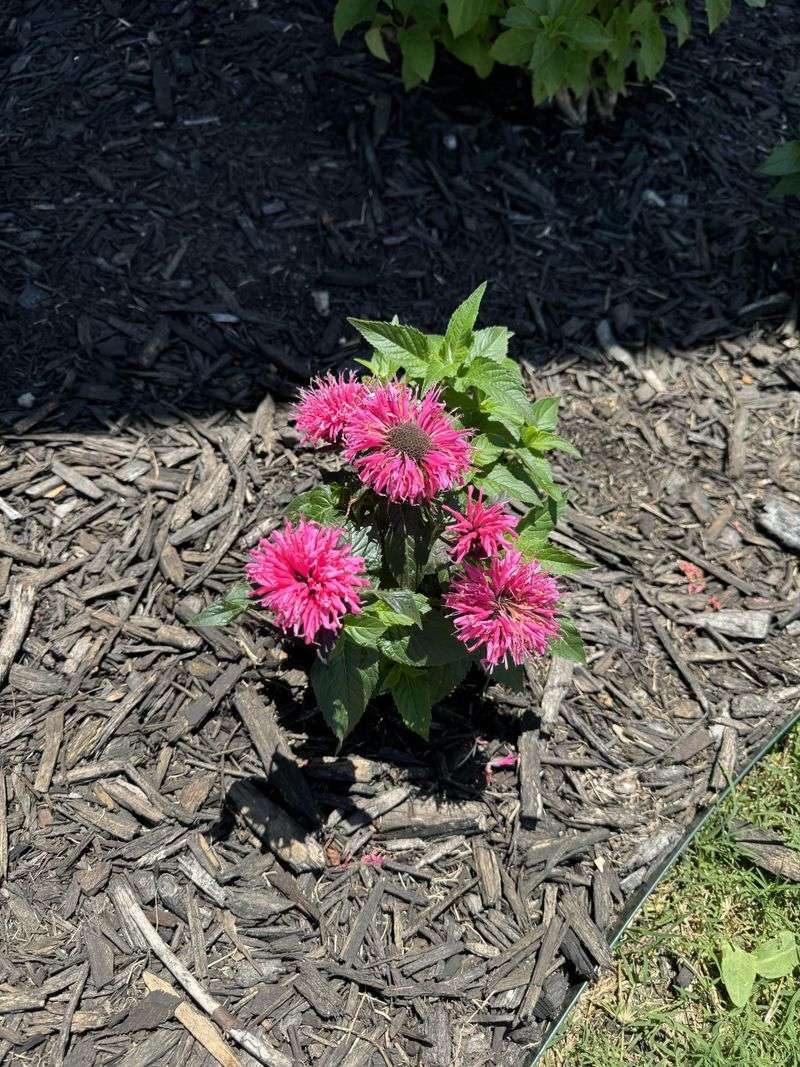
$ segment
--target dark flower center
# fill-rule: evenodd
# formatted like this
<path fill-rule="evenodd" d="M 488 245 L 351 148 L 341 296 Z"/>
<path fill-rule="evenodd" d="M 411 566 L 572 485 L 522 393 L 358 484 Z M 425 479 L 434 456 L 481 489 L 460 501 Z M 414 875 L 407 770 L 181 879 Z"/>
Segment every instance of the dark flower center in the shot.
<path fill-rule="evenodd" d="M 394 426 L 388 431 L 387 441 L 390 446 L 419 462 L 423 460 L 432 447 L 432 440 L 429 434 L 413 421 L 407 421 Z"/>

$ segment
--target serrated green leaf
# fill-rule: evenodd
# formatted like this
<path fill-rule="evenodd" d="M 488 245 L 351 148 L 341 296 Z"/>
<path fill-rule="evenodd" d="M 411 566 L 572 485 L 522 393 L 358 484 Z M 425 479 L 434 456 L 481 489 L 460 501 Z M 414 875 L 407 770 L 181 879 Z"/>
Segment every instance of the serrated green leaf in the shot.
<path fill-rule="evenodd" d="M 393 614 L 404 623 L 415 625 L 420 625 L 422 621 L 422 610 L 429 610 L 427 599 L 422 594 L 418 594 L 406 589 L 397 590 L 378 590 L 377 595 L 383 604 L 390 608 Z"/>
<path fill-rule="evenodd" d="M 343 518 L 337 508 L 332 489 L 327 485 L 315 487 L 295 497 L 287 506 L 285 514 L 287 519 L 294 522 L 301 516 L 324 525 L 339 525 Z"/>
<path fill-rule="evenodd" d="M 541 563 L 542 569 L 553 575 L 565 575 L 593 569 L 593 564 L 574 555 L 559 547 L 550 544 L 540 545 L 527 552 L 520 546 L 520 542 L 525 543 L 525 531 L 518 539 L 517 546 L 526 559 L 536 559 Z"/>
<path fill-rule="evenodd" d="M 713 33 L 729 16 L 731 11 L 731 0 L 705 0 L 705 7 L 708 23 L 709 31 Z"/>
<path fill-rule="evenodd" d="M 427 31 L 417 26 L 409 28 L 402 28 L 397 30 L 397 39 L 403 58 L 404 64 L 420 81 L 427 81 L 430 77 L 433 69 L 435 58 L 435 48 L 433 39 Z"/>
<path fill-rule="evenodd" d="M 507 357 L 509 340 L 513 335 L 508 329 L 502 326 L 490 326 L 474 332 L 469 355 L 470 359 L 481 357 L 496 361 L 501 361 Z"/>
<path fill-rule="evenodd" d="M 502 443 L 496 443 L 499 439 L 486 434 L 478 434 L 472 438 L 470 442 L 473 464 L 477 467 L 488 466 L 497 460 L 507 446 Z"/>
<path fill-rule="evenodd" d="M 737 1007 L 743 1007 L 747 1002 L 752 991 L 756 975 L 755 959 L 751 954 L 725 941 L 722 948 L 720 969 L 722 980 L 731 1002 Z"/>
<path fill-rule="evenodd" d="M 570 660 L 579 664 L 584 664 L 586 659 L 583 641 L 574 623 L 570 618 L 564 616 L 559 619 L 560 629 L 559 637 L 552 643 L 549 650 L 551 655 Z"/>
<path fill-rule="evenodd" d="M 525 469 L 533 482 L 534 486 L 546 496 L 557 496 L 559 491 L 553 479 L 552 470 L 548 461 L 545 457 L 536 455 L 527 449 L 515 449 L 515 455 L 518 461 Z"/>
<path fill-rule="evenodd" d="M 442 36 L 442 42 L 448 51 L 474 70 L 479 77 L 484 79 L 492 72 L 494 61 L 490 53 L 489 42 L 485 35 L 485 26 L 481 24 L 456 38 L 445 29 Z"/>
<path fill-rule="evenodd" d="M 518 542 L 524 537 L 524 544 L 529 548 L 540 547 L 547 544 L 550 533 L 554 528 L 558 519 L 558 515 L 555 501 L 551 499 L 532 507 L 522 518 L 517 525 Z M 526 549 L 520 548 L 524 555 Z"/>
<path fill-rule="evenodd" d="M 472 664 L 471 658 L 465 653 L 460 658 L 439 666 L 427 667 L 426 673 L 433 703 L 438 703 L 450 694 L 463 680 L 467 674 Z"/>
<path fill-rule="evenodd" d="M 236 583 L 226 594 L 214 601 L 206 608 L 190 619 L 189 624 L 193 627 L 218 627 L 228 625 L 254 604 L 251 594 L 251 585 L 245 580 Z"/>
<path fill-rule="evenodd" d="M 536 451 L 544 452 L 554 450 L 559 450 L 576 457 L 580 457 L 578 450 L 567 440 L 556 434 L 542 430 L 535 426 L 526 426 L 522 428 L 521 437 L 523 444 Z"/>
<path fill-rule="evenodd" d="M 472 359 L 467 368 L 463 381 L 467 387 L 474 387 L 484 395 L 480 408 L 502 423 L 518 429 L 533 416 L 530 402 L 526 394 L 519 369 L 511 359 L 495 360 L 483 356 Z"/>
<path fill-rule="evenodd" d="M 356 362 L 368 369 L 373 376 L 382 382 L 386 382 L 395 376 L 403 363 L 403 358 L 402 354 L 390 357 L 386 353 L 375 351 L 371 359 L 356 358 Z"/>
<path fill-rule="evenodd" d="M 334 9 L 333 24 L 335 40 L 340 43 L 344 33 L 362 22 L 372 20 L 377 7 L 377 0 L 338 0 Z"/>
<path fill-rule="evenodd" d="M 510 28 L 515 28 L 541 30 L 542 25 L 541 16 L 548 13 L 548 0 L 524 0 L 523 3 L 510 7 L 501 23 Z"/>
<path fill-rule="evenodd" d="M 356 643 L 345 634 L 341 634 L 327 662 L 317 660 L 312 667 L 310 677 L 317 701 L 328 725 L 341 743 L 360 720 L 377 685 L 379 674 L 379 656 L 375 650 Z"/>
<path fill-rule="evenodd" d="M 473 481 L 476 486 L 482 487 L 489 496 L 504 499 L 516 500 L 524 504 L 532 505 L 541 503 L 541 498 L 531 484 L 524 471 L 515 464 L 508 465 L 497 463 L 487 471 L 475 476 Z"/>
<path fill-rule="evenodd" d="M 438 610 L 432 610 L 423 617 L 422 625 L 404 629 L 390 628 L 379 642 L 379 648 L 382 654 L 393 661 L 409 667 L 437 667 L 457 661 L 465 656 L 465 648 L 456 637 L 451 623 Z"/>
<path fill-rule="evenodd" d="M 398 366 L 404 365 L 404 357 L 411 356 L 422 362 L 426 362 L 429 355 L 428 341 L 425 335 L 413 327 L 399 324 L 349 318 L 348 322 L 357 329 L 373 348 L 393 361 L 398 360 Z"/>
<path fill-rule="evenodd" d="M 466 345 L 470 343 L 473 328 L 477 319 L 482 299 L 485 292 L 487 283 L 483 281 L 453 313 L 449 320 L 445 335 L 446 341 L 454 348 L 462 345 Z"/>
<path fill-rule="evenodd" d="M 406 726 L 426 740 L 429 738 L 432 704 L 429 684 L 425 673 L 401 670 L 396 672 L 389 687 L 396 707 Z"/>
<path fill-rule="evenodd" d="M 532 402 L 530 423 L 540 431 L 553 432 L 557 426 L 560 398 L 555 396 L 548 396 Z"/>
<path fill-rule="evenodd" d="M 383 560 L 381 545 L 377 531 L 374 526 L 360 525 L 348 519 L 342 526 L 345 537 L 353 554 L 363 558 L 367 571 L 372 572 L 380 570 Z"/>
<path fill-rule="evenodd" d="M 354 642 L 365 647 L 376 648 L 378 639 L 382 637 L 389 625 L 387 621 L 380 618 L 369 609 L 357 614 L 348 614 L 342 621 L 343 629 Z"/>
<path fill-rule="evenodd" d="M 757 946 L 753 953 L 756 973 L 766 979 L 776 979 L 785 977 L 792 973 L 800 962 L 795 934 L 788 930 L 781 930 L 777 936 Z"/>

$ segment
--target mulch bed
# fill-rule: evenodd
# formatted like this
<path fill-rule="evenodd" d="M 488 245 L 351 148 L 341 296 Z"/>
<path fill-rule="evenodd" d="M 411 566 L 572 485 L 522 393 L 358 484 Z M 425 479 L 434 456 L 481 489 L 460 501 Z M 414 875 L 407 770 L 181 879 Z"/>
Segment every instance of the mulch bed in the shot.
<path fill-rule="evenodd" d="M 613 127 L 568 131 L 548 112 L 493 110 L 503 76 L 458 95 L 455 72 L 411 98 L 361 51 L 330 45 L 326 16 L 301 3 L 288 24 L 279 4 L 139 4 L 60 5 L 53 0 L 4 13 L 6 195 L 1 210 L 7 432 L 0 456 L 0 1059 L 10 1064 L 118 1065 L 240 1063 L 341 1065 L 523 1063 L 559 1012 L 571 982 L 610 964 L 607 938 L 619 914 L 694 818 L 796 710 L 800 701 L 798 545 L 800 374 L 794 281 L 786 257 L 797 231 L 797 210 L 767 203 L 751 165 L 792 111 L 797 40 L 784 3 L 730 24 L 712 48 L 699 41 L 670 61 L 661 87 L 634 93 Z M 598 565 L 565 583 L 567 601 L 588 646 L 589 663 L 570 672 L 560 663 L 530 671 L 524 695 L 472 679 L 436 711 L 430 747 L 410 736 L 388 708 L 375 708 L 337 756 L 306 685 L 307 655 L 249 619 L 225 632 L 187 629 L 192 614 L 240 576 L 247 549 L 276 525 L 285 504 L 319 477 L 320 457 L 299 447 L 284 398 L 312 371 L 357 354 L 343 316 L 393 314 L 433 328 L 484 274 L 493 280 L 484 321 L 512 321 L 533 395 L 563 394 L 565 429 L 585 458 L 562 462 L 560 477 L 574 489 L 558 541 Z"/>

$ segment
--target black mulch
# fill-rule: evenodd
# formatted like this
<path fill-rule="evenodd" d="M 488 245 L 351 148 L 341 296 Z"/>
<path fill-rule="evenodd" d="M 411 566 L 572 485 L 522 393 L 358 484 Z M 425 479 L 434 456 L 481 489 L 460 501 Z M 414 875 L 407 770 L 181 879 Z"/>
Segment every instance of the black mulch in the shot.
<path fill-rule="evenodd" d="M 135 1067 L 208 1064 L 341 1067 L 519 1065 L 536 1049 L 573 981 L 609 966 L 608 931 L 693 819 L 772 735 L 795 716 L 799 698 L 800 369 L 795 280 L 787 260 L 797 228 L 797 209 L 770 204 L 752 168 L 792 114 L 798 36 L 784 3 L 733 21 L 711 47 L 699 41 L 670 62 L 660 85 L 633 94 L 612 127 L 567 131 L 552 113 L 495 109 L 508 77 L 462 91 L 454 70 L 412 98 L 355 46 L 336 50 L 324 15 L 270 4 L 14 4 L 0 14 L 0 45 L 10 91 L 3 99 L 0 300 L 7 423 L 0 460 L 0 1061 L 16 1067 Z M 187 629 L 190 615 L 239 576 L 247 551 L 329 461 L 299 446 L 283 397 L 312 370 L 356 355 L 343 316 L 393 314 L 435 328 L 477 279 L 493 280 L 482 322 L 511 321 L 533 395 L 563 394 L 565 429 L 584 454 L 557 469 L 573 495 L 557 540 L 597 565 L 564 585 L 589 652 L 587 667 L 532 669 L 523 695 L 472 679 L 437 710 L 430 747 L 409 736 L 389 708 L 375 708 L 337 757 L 307 687 L 308 650 L 283 645 L 250 618 L 226 632 Z M 760 828 L 733 828 L 747 856 L 791 878 L 798 858 Z"/>
<path fill-rule="evenodd" d="M 6 0 L 0 19 L 0 159 L 0 306 L 7 315 L 2 354 L 12 389 L 0 404 L 29 391 L 37 400 L 66 396 L 142 410 L 166 394 L 206 410 L 256 403 L 265 386 L 289 393 L 300 378 L 347 357 L 345 316 L 386 317 L 397 311 L 424 326 L 433 326 L 458 294 L 490 278 L 489 317 L 512 325 L 533 361 L 594 346 L 595 319 L 607 309 L 623 342 L 636 348 L 651 342 L 682 346 L 731 333 L 776 307 L 743 311 L 753 302 L 793 287 L 799 210 L 768 202 L 755 166 L 773 145 L 800 125 L 799 28 L 792 0 L 772 0 L 768 12 L 743 9 L 711 40 L 704 34 L 671 58 L 657 84 L 631 92 L 613 124 L 570 131 L 552 111 L 531 108 L 525 83 L 506 68 L 482 84 L 446 61 L 431 87 L 407 96 L 399 90 L 395 71 L 365 55 L 357 34 L 341 49 L 331 41 L 328 4 L 199 0 L 174 3 Z"/>

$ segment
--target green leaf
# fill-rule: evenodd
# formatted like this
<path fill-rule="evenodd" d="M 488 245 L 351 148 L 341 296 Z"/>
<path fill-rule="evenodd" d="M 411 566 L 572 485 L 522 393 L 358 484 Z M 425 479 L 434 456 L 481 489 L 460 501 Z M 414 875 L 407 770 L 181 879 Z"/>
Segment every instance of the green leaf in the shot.
<path fill-rule="evenodd" d="M 583 642 L 572 620 L 567 617 L 561 617 L 559 621 L 560 625 L 560 635 L 550 646 L 551 655 L 570 660 L 579 664 L 584 664 L 586 660 Z"/>
<path fill-rule="evenodd" d="M 559 450 L 576 457 L 580 457 L 578 450 L 567 440 L 556 434 L 542 430 L 535 426 L 525 426 L 522 431 L 521 437 L 524 444 L 529 448 L 543 452 L 554 450 Z"/>
<path fill-rule="evenodd" d="M 422 578 L 429 556 L 433 532 L 430 517 L 423 509 L 411 506 L 396 506 L 390 509 L 384 532 L 384 563 L 389 570 L 397 585 L 407 588 L 416 589 Z"/>
<path fill-rule="evenodd" d="M 398 29 L 397 38 L 404 60 L 404 67 L 420 81 L 427 81 L 432 73 L 435 57 L 435 49 L 434 42 L 429 33 L 418 27 Z"/>
<path fill-rule="evenodd" d="M 532 405 L 530 423 L 541 431 L 551 432 L 555 430 L 558 420 L 558 414 L 560 402 L 560 398 L 556 396 L 548 396 L 535 401 Z"/>
<path fill-rule="evenodd" d="M 537 30 L 527 29 L 508 29 L 501 33 L 496 39 L 490 51 L 491 57 L 503 64 L 514 66 L 526 66 L 530 60 L 537 34 Z"/>
<path fill-rule="evenodd" d="M 501 422 L 519 428 L 532 417 L 532 409 L 524 388 L 519 369 L 512 360 L 506 359 L 500 362 L 481 356 L 472 360 L 468 366 L 464 380 L 464 385 L 478 389 L 484 397 L 481 407 Z"/>
<path fill-rule="evenodd" d="M 377 0 L 338 0 L 334 10 L 333 23 L 334 34 L 336 41 L 340 43 L 344 33 L 362 22 L 372 20 L 377 7 Z"/>
<path fill-rule="evenodd" d="M 800 173 L 800 141 L 795 140 L 776 147 L 769 156 L 758 168 L 759 173 L 770 176 L 779 177 Z"/>
<path fill-rule="evenodd" d="M 756 973 L 766 979 L 776 979 L 785 977 L 792 973 L 800 962 L 795 934 L 788 930 L 782 930 L 776 937 L 757 946 L 753 953 Z"/>
<path fill-rule="evenodd" d="M 450 28 L 454 37 L 457 38 L 464 34 L 488 14 L 489 6 L 487 0 L 447 0 L 447 15 Z"/>
<path fill-rule="evenodd" d="M 382 654 L 397 663 L 411 667 L 436 667 L 457 661 L 465 656 L 464 646 L 455 636 L 452 625 L 438 610 L 432 610 L 424 616 L 421 626 L 415 626 L 409 629 L 390 628 L 379 642 L 379 647 Z"/>
<path fill-rule="evenodd" d="M 492 437 L 486 434 L 478 434 L 472 438 L 470 442 L 473 464 L 477 467 L 487 466 L 495 462 L 507 446 L 501 443 L 494 443 L 500 440 L 496 437 Z"/>
<path fill-rule="evenodd" d="M 531 508 L 522 518 L 517 526 L 518 542 L 524 537 L 524 543 L 527 548 L 541 547 L 547 544 L 550 533 L 554 528 L 558 519 L 557 503 L 551 499 Z M 519 545 L 520 550 L 524 554 L 526 550 Z"/>
<path fill-rule="evenodd" d="M 208 607 L 189 620 L 189 624 L 193 627 L 216 627 L 228 625 L 253 604 L 250 584 L 244 580 L 236 583 L 225 595 L 211 603 Z"/>
<path fill-rule="evenodd" d="M 527 449 L 515 449 L 515 454 L 520 464 L 526 469 L 536 488 L 547 496 L 557 497 L 560 492 L 553 479 L 552 471 L 549 462 L 542 456 L 537 456 Z"/>
<path fill-rule="evenodd" d="M 708 32 L 713 33 L 720 26 L 731 13 L 731 0 L 705 0 L 705 11 L 708 22 Z"/>
<path fill-rule="evenodd" d="M 565 24 L 562 32 L 568 40 L 592 51 L 600 51 L 609 46 L 610 40 L 609 35 L 601 22 L 595 18 L 584 16 L 571 19 Z"/>
<path fill-rule="evenodd" d="M 651 0 L 642 0 L 632 12 L 630 18 L 631 27 L 638 33 L 640 46 L 637 62 L 637 67 L 640 77 L 652 79 L 662 67 L 666 57 L 666 38 L 661 26 L 659 17 L 655 11 Z"/>
<path fill-rule="evenodd" d="M 364 39 L 367 47 L 371 54 L 382 61 L 389 62 L 389 58 L 386 49 L 381 26 L 373 26 L 365 32 Z"/>
<path fill-rule="evenodd" d="M 423 367 L 429 356 L 428 340 L 425 335 L 413 327 L 392 323 L 354 319 L 350 317 L 349 323 L 356 328 L 374 349 L 393 361 L 397 361 L 397 366 L 406 366 L 405 357 L 413 356 Z"/>
<path fill-rule="evenodd" d="M 394 377 L 403 364 L 403 355 L 390 356 L 385 353 L 376 351 L 370 359 L 356 358 L 355 361 L 367 368 L 373 376 L 381 382 L 385 382 Z"/>
<path fill-rule="evenodd" d="M 468 345 L 471 341 L 472 331 L 476 321 L 487 283 L 483 281 L 451 315 L 445 334 L 446 341 L 452 346 Z"/>
<path fill-rule="evenodd" d="M 432 701 L 435 704 L 447 697 L 463 680 L 467 674 L 472 664 L 472 659 L 462 650 L 462 657 L 448 663 L 426 669 L 426 675 L 430 689 Z"/>
<path fill-rule="evenodd" d="M 342 522 L 343 517 L 337 509 L 331 486 L 323 485 L 314 488 L 298 495 L 287 506 L 285 514 L 289 520 L 295 521 L 301 516 L 324 525 L 336 525 Z"/>
<path fill-rule="evenodd" d="M 593 569 L 593 564 L 574 555 L 561 548 L 550 544 L 537 546 L 527 553 L 520 543 L 525 541 L 526 531 L 518 539 L 517 547 L 522 552 L 526 559 L 537 559 L 542 565 L 542 569 L 554 575 L 564 575 Z"/>
<path fill-rule="evenodd" d="M 691 18 L 687 12 L 684 0 L 674 0 L 673 5 L 663 12 L 669 22 L 675 27 L 678 46 L 681 47 L 687 42 L 691 34 Z"/>
<path fill-rule="evenodd" d="M 375 615 L 369 608 L 358 614 L 348 614 L 342 621 L 343 628 L 349 637 L 358 644 L 370 648 L 377 648 L 378 639 L 382 637 L 388 627 L 389 623 Z"/>
<path fill-rule="evenodd" d="M 722 946 L 720 971 L 723 983 L 731 1001 L 736 1007 L 743 1007 L 747 1002 L 752 991 L 756 975 L 756 968 L 754 956 L 725 941 Z"/>
<path fill-rule="evenodd" d="M 502 24 L 508 27 L 539 30 L 542 26 L 541 16 L 548 14 L 548 0 L 524 0 L 523 4 L 512 6 L 502 20 Z"/>
<path fill-rule="evenodd" d="M 398 670 L 392 675 L 389 687 L 396 707 L 406 726 L 428 741 L 430 728 L 432 704 L 430 689 L 425 673 L 405 670 Z"/>
<path fill-rule="evenodd" d="M 367 571 L 373 572 L 381 569 L 383 558 L 379 536 L 375 528 L 376 527 L 356 524 L 351 519 L 341 524 L 353 554 L 363 558 Z"/>
<path fill-rule="evenodd" d="M 470 352 L 470 359 L 481 357 L 496 361 L 502 361 L 507 355 L 509 339 L 513 336 L 509 330 L 502 326 L 490 326 L 474 332 Z"/>
<path fill-rule="evenodd" d="M 483 487 L 488 496 L 516 500 L 524 504 L 532 505 L 542 503 L 539 495 L 532 487 L 524 472 L 516 464 L 506 465 L 497 463 L 488 471 L 474 477 L 473 481 L 479 488 Z"/>
<path fill-rule="evenodd" d="M 347 634 L 341 634 L 327 662 L 318 659 L 313 665 L 310 676 L 315 695 L 327 723 L 340 742 L 347 736 L 363 716 L 368 702 L 376 687 L 379 675 L 379 655 L 374 649 L 359 645 L 349 638 Z"/>
<path fill-rule="evenodd" d="M 731 12 L 731 0 L 705 0 L 705 8 L 707 16 L 709 31 L 713 33 L 729 16 Z"/>
<path fill-rule="evenodd" d="M 779 199 L 785 196 L 792 195 L 800 196 L 800 174 L 794 174 L 782 177 L 770 191 L 769 197 L 773 199 Z"/>
<path fill-rule="evenodd" d="M 381 601 L 391 609 L 392 613 L 404 622 L 413 625 L 421 625 L 422 621 L 421 605 L 425 611 L 429 608 L 426 597 L 406 589 L 397 590 L 378 590 L 377 595 Z"/>

